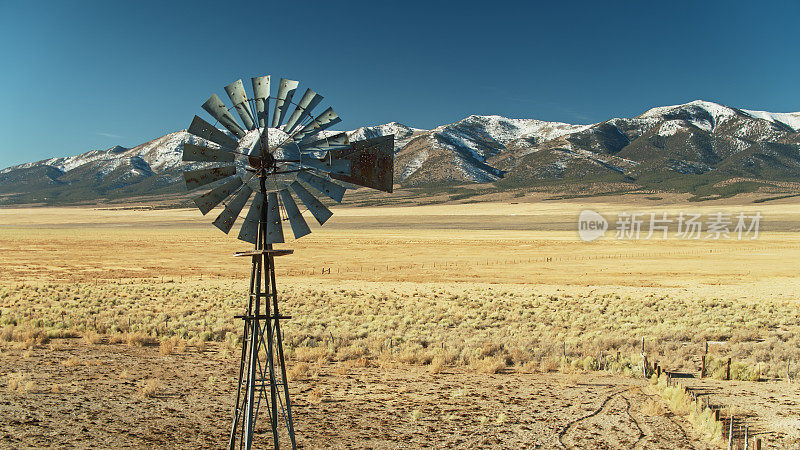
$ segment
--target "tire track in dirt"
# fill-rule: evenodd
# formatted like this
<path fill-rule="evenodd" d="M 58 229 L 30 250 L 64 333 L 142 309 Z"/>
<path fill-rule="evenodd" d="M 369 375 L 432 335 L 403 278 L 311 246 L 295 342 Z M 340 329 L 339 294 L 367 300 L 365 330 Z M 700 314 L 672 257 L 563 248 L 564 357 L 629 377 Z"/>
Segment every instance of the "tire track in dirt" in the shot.
<path fill-rule="evenodd" d="M 626 413 L 638 430 L 639 434 L 636 442 L 634 443 L 633 448 L 635 448 L 642 440 L 646 436 L 638 421 L 635 419 L 630 410 L 631 408 L 630 400 L 625 396 L 621 395 L 626 404 Z"/>
<path fill-rule="evenodd" d="M 681 434 L 685 443 L 693 449 L 697 448 L 692 444 L 692 440 L 687 433 L 685 429 L 679 422 L 674 419 L 674 416 L 671 412 L 663 416 L 670 421 Z M 640 392 L 645 396 L 652 399 L 654 398 L 658 401 L 664 401 L 660 395 L 649 394 L 645 392 Z"/>
<path fill-rule="evenodd" d="M 699 448 L 684 427 L 670 413 L 649 419 L 639 414 L 636 408 L 646 398 L 659 398 L 631 388 L 609 393 L 595 410 L 569 422 L 557 432 L 557 440 L 559 448 L 582 448 L 591 441 L 599 448 L 611 448 L 624 442 L 625 448 L 650 448 L 655 445 L 662 449 L 657 442 L 662 438 L 665 432 L 680 442 L 680 448 L 694 449 Z M 593 441 L 602 436 L 601 441 Z"/>
<path fill-rule="evenodd" d="M 696 447 L 692 443 L 692 441 L 683 426 L 674 419 L 671 413 L 667 415 L 667 419 L 680 431 L 682 436 L 686 443 L 694 449 Z"/>
<path fill-rule="evenodd" d="M 564 448 L 568 448 L 563 441 L 564 437 L 570 428 L 583 421 L 593 417 L 597 415 L 605 409 L 609 402 L 617 396 L 624 392 L 627 389 L 623 389 L 616 392 L 606 397 L 606 398 L 596 410 L 575 420 L 571 421 L 564 426 L 557 436 L 558 443 Z"/>

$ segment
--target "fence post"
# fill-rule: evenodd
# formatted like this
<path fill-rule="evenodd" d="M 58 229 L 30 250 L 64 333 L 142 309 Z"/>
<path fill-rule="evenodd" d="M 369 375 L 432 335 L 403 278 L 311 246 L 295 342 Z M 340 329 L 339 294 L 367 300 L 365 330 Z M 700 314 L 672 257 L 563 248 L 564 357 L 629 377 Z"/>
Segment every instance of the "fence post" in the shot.
<path fill-rule="evenodd" d="M 725 380 L 729 381 L 730 379 L 730 371 L 731 359 L 730 357 L 727 359 Z"/>
<path fill-rule="evenodd" d="M 705 354 L 701 356 L 701 371 L 700 376 L 701 378 L 705 378 L 706 374 L 706 356 Z"/>
<path fill-rule="evenodd" d="M 643 374 L 644 378 L 648 378 L 648 363 L 647 358 L 645 352 L 645 339 L 643 336 L 641 339 L 641 348 L 642 362 Z"/>
<path fill-rule="evenodd" d="M 787 361 L 787 373 L 787 383 L 790 383 L 791 382 L 790 375 L 790 364 L 791 358 L 788 358 Z"/>
<path fill-rule="evenodd" d="M 749 450 L 749 427 L 747 426 L 745 427 L 744 442 L 744 446 L 745 450 Z"/>
<path fill-rule="evenodd" d="M 741 422 L 738 427 L 739 431 L 737 437 L 737 447 L 741 448 L 741 446 L 743 439 L 743 435 Z"/>
<path fill-rule="evenodd" d="M 732 414 L 730 417 L 729 427 L 728 438 L 728 450 L 732 450 L 733 440 L 733 421 L 734 417 Z"/>
<path fill-rule="evenodd" d="M 708 342 L 706 339 L 704 347 L 704 353 L 702 357 L 701 375 L 701 379 L 706 377 L 706 363 L 708 351 Z"/>

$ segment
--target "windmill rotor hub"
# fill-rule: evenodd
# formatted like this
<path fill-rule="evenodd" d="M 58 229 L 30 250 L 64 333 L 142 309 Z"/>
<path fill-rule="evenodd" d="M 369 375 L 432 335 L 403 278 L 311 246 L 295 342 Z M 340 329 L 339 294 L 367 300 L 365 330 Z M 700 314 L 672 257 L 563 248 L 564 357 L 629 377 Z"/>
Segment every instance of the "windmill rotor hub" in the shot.
<path fill-rule="evenodd" d="M 264 156 L 248 156 L 248 164 L 254 169 L 258 170 L 262 170 L 266 173 L 273 172 L 277 169 L 277 163 L 275 158 L 272 153 L 267 152 Z"/>

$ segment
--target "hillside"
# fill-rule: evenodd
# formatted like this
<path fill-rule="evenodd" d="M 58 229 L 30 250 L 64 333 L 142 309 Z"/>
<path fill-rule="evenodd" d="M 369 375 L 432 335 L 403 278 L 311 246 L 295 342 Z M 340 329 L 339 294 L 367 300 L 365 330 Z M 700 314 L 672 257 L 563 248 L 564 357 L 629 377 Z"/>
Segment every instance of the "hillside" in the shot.
<path fill-rule="evenodd" d="M 686 104 L 653 108 L 634 118 L 614 118 L 597 124 L 579 125 L 530 119 L 511 119 L 498 116 L 470 116 L 458 122 L 427 130 L 416 129 L 396 122 L 349 131 L 351 141 L 395 133 L 395 183 L 402 187 L 440 188 L 478 183 L 488 184 L 488 189 L 504 190 L 567 185 L 574 189 L 593 183 L 607 183 L 625 191 L 642 188 L 693 193 L 699 197 L 730 194 L 776 183 L 792 192 L 800 178 L 800 113 L 774 113 L 741 109 L 698 100 Z M 14 166 L 0 171 L 0 203 L 70 203 L 183 193 L 181 151 L 183 143 L 203 143 L 183 129 L 131 148 L 116 147 Z"/>

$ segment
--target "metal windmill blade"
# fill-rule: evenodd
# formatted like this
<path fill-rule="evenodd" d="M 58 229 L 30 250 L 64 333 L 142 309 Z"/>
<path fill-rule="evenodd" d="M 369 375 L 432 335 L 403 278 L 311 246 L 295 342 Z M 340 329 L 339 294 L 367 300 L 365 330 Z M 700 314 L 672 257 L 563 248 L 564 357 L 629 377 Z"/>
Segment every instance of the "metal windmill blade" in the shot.
<path fill-rule="evenodd" d="M 242 179 L 233 175 L 229 181 L 198 197 L 194 200 L 201 212 L 205 215 L 215 207 L 220 204 L 223 200 L 239 189 L 243 184 Z"/>
<path fill-rule="evenodd" d="M 321 226 L 334 214 L 312 194 L 299 183 L 296 181 L 289 186 L 308 209 L 319 223 Z"/>
<path fill-rule="evenodd" d="M 279 192 L 281 199 L 281 201 L 286 211 L 295 239 L 299 239 L 301 237 L 311 233 L 311 231 L 303 217 L 302 214 L 297 206 L 288 189 L 283 189 Z"/>
<path fill-rule="evenodd" d="M 252 130 L 255 125 L 252 114 L 242 80 L 240 79 L 226 86 L 225 85 L 225 90 L 239 115 L 248 130 Z"/>
<path fill-rule="evenodd" d="M 238 144 L 238 140 L 228 135 L 196 115 L 187 130 L 187 132 L 201 138 L 215 143 L 219 145 L 223 148 L 229 150 L 237 148 Z"/>
<path fill-rule="evenodd" d="M 301 180 L 321 193 L 329 197 L 338 203 L 342 201 L 346 188 L 314 174 L 310 172 L 300 172 L 298 175 L 298 180 Z"/>
<path fill-rule="evenodd" d="M 213 94 L 202 106 L 204 110 L 205 110 L 221 124 L 232 133 L 239 138 L 244 137 L 245 131 L 239 126 L 222 101 L 216 94 Z"/>
<path fill-rule="evenodd" d="M 272 120 L 272 128 L 276 128 L 280 126 L 289 107 L 294 93 L 300 82 L 286 79 L 281 79 L 279 83 L 279 87 L 277 96 L 275 100 L 275 107 Z"/>
<path fill-rule="evenodd" d="M 240 190 L 224 208 L 223 210 L 213 223 L 218 228 L 227 234 L 229 232 L 238 216 L 253 193 L 253 190 L 245 184 Z"/>
<path fill-rule="evenodd" d="M 310 135 L 323 131 L 340 122 L 341 120 L 338 115 L 334 112 L 332 108 L 329 108 L 315 118 L 307 125 L 295 133 L 295 139 L 301 140 Z"/>
<path fill-rule="evenodd" d="M 225 167 L 201 169 L 184 172 L 184 178 L 188 190 L 192 190 L 206 185 L 235 175 L 236 171 L 234 166 L 225 166 Z"/>
<path fill-rule="evenodd" d="M 292 114 L 284 126 L 285 132 L 292 133 L 296 127 L 300 125 L 301 121 L 305 118 L 310 116 L 311 111 L 322 101 L 323 97 L 308 88 Z"/>
<path fill-rule="evenodd" d="M 252 83 L 257 120 L 260 127 L 264 127 L 268 120 L 268 103 L 270 91 L 270 75 L 257 77 L 252 78 Z"/>
<path fill-rule="evenodd" d="M 298 146 L 302 151 L 309 152 L 322 152 L 331 150 L 349 148 L 349 143 L 347 134 L 342 132 L 331 136 L 317 139 L 312 138 L 299 142 Z"/>
<path fill-rule="evenodd" d="M 284 243 L 280 212 L 280 206 L 278 203 L 276 192 L 269 192 L 266 205 L 267 204 L 266 241 L 268 244 L 279 243 Z"/>
<path fill-rule="evenodd" d="M 229 151 L 225 151 L 187 143 L 183 145 L 183 152 L 182 161 L 187 162 L 234 162 L 235 154 Z"/>
<path fill-rule="evenodd" d="M 241 240 L 252 243 L 256 243 L 258 238 L 258 230 L 261 217 L 261 212 L 265 205 L 266 199 L 262 193 L 257 192 L 243 223 L 238 237 Z"/>

